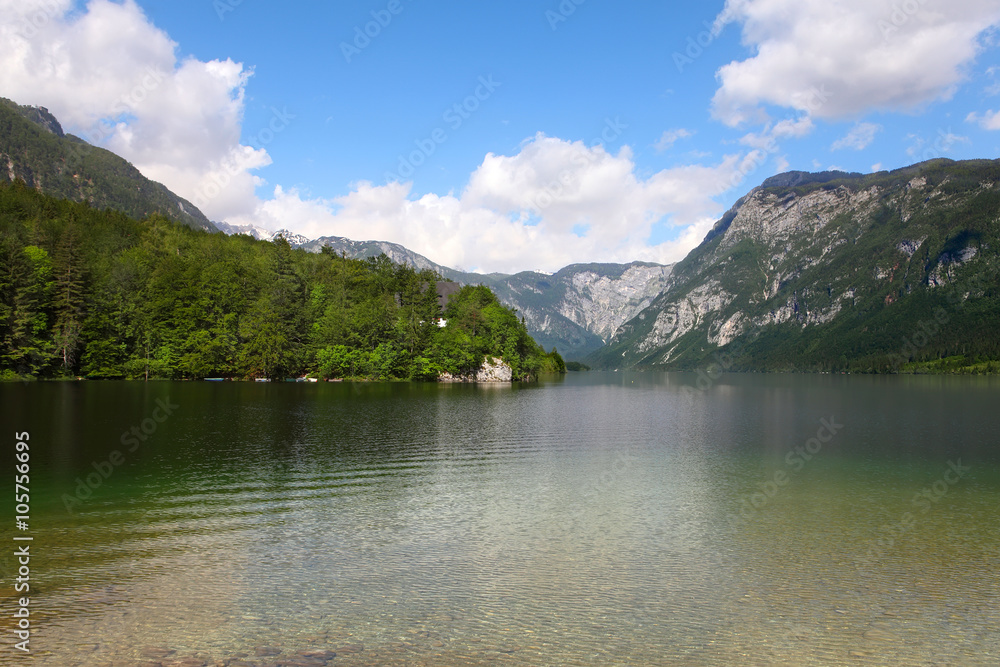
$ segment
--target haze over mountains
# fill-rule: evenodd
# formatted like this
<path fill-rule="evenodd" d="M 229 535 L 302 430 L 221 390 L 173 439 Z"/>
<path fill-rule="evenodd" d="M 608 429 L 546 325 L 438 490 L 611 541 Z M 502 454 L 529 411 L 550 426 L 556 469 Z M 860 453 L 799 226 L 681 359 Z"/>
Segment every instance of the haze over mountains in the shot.
<path fill-rule="evenodd" d="M 1000 256 L 1000 161 L 934 160 L 891 172 L 868 174 L 788 172 L 768 179 L 737 202 L 694 251 L 678 264 L 573 264 L 554 273 L 474 274 L 443 266 L 400 245 L 383 241 L 359 241 L 333 236 L 311 239 L 287 231 L 209 222 L 193 205 L 144 177 L 125 160 L 65 133 L 47 110 L 0 101 L 0 180 L 20 179 L 44 193 L 118 210 L 138 219 L 157 214 L 200 230 L 249 235 L 263 241 L 282 236 L 294 247 L 317 253 L 325 246 L 354 259 L 386 255 L 394 262 L 431 270 L 454 282 L 486 285 L 523 317 L 531 336 L 548 349 L 556 346 L 568 359 L 585 358 L 602 367 L 704 368 L 711 363 L 733 369 L 895 371 L 927 364 L 969 370 L 1000 358 L 1000 345 L 993 334 L 1000 326 Z"/>

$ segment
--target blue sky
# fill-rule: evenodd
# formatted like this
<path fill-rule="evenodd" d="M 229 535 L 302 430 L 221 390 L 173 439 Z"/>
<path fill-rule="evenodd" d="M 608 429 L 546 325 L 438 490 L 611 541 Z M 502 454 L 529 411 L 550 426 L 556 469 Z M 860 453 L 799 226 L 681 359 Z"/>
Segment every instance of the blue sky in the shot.
<path fill-rule="evenodd" d="M 24 104 L 47 105 L 68 129 L 117 152 L 203 209 L 213 219 L 305 233 L 400 242 L 442 264 L 478 271 L 555 270 L 571 262 L 681 259 L 735 200 L 768 176 L 791 169 L 872 172 L 935 157 L 994 158 L 1000 154 L 1000 8 L 994 0 L 734 0 L 704 3 L 579 1 L 435 2 L 412 0 L 269 4 L 240 0 L 0 0 L 0 34 L 13 48 L 0 59 L 0 94 Z"/>

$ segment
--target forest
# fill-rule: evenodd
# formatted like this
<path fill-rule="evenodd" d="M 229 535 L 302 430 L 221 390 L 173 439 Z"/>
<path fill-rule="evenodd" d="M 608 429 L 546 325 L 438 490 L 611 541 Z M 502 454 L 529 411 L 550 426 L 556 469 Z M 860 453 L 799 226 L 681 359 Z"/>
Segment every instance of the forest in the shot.
<path fill-rule="evenodd" d="M 529 380 L 543 373 L 566 371 L 557 350 L 547 352 L 535 343 L 515 311 L 503 305 L 487 286 L 465 286 L 441 309 L 434 272 L 394 264 L 384 256 L 357 261 L 328 250 L 315 254 L 293 249 L 284 239 L 270 242 L 191 229 L 154 213 L 144 220 L 40 194 L 20 181 L 0 184 L 0 380 L 56 378 L 121 379 L 282 378 L 301 377 L 383 380 L 435 380 L 445 372 L 458 375 L 474 372 L 487 356 L 500 357 L 512 368 L 516 380 Z"/>

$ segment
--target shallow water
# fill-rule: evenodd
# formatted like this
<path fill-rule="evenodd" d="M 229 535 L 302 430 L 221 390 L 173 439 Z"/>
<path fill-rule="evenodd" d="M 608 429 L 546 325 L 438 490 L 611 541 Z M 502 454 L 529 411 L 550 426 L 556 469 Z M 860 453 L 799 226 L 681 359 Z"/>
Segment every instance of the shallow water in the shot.
<path fill-rule="evenodd" d="M 691 374 L 585 373 L 524 387 L 405 384 L 63 383 L 0 386 L 3 430 L 31 434 L 32 650 L 35 665 L 136 664 L 143 659 L 216 661 L 246 654 L 248 664 L 272 664 L 305 650 L 336 650 L 332 664 L 698 665 L 791 664 L 996 665 L 1000 659 L 1000 381 L 980 378 L 735 375 L 708 382 Z M 0 556 L 4 577 L 3 632 L 12 637 L 14 560 Z M 13 502 L 0 539 L 12 545 Z M 12 499 L 13 458 L 1 486 Z"/>

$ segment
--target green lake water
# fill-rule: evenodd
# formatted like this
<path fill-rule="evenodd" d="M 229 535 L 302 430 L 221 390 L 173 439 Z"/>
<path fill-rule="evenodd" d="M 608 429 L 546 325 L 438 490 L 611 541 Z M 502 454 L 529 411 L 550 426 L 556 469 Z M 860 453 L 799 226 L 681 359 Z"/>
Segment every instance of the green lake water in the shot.
<path fill-rule="evenodd" d="M 199 664 L 237 658 L 250 665 L 327 660 L 307 651 L 335 651 L 329 665 L 882 665 L 1000 665 L 1000 380 L 991 378 L 729 375 L 586 373 L 520 386 L 406 384 L 50 383 L 0 385 L 4 457 L 0 617 L 0 664 L 27 664 L 15 648 L 15 536 L 31 536 L 31 665 Z M 15 529 L 14 450 L 17 432 L 30 433 L 30 520 L 27 532 Z"/>

